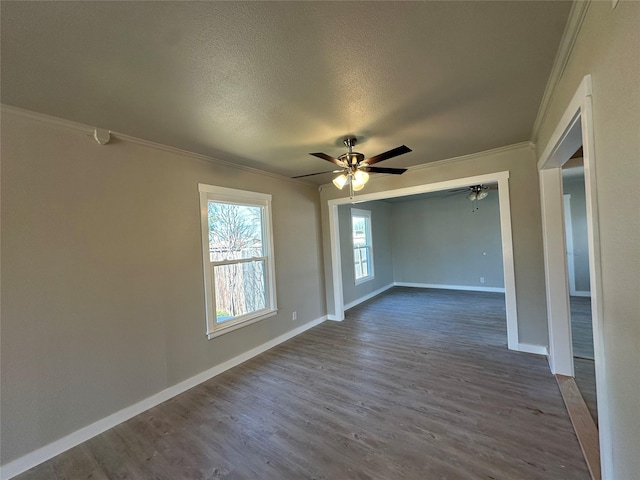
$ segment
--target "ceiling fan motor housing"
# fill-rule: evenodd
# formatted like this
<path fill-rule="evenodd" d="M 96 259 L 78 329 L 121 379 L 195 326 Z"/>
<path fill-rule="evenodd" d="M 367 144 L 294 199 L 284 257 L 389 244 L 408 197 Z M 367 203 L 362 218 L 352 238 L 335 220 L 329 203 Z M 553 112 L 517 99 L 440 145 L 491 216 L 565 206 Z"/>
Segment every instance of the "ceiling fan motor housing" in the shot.
<path fill-rule="evenodd" d="M 353 166 L 359 165 L 364 159 L 364 154 L 357 152 L 349 152 L 339 156 L 339 160 L 343 161 L 346 165 Z"/>

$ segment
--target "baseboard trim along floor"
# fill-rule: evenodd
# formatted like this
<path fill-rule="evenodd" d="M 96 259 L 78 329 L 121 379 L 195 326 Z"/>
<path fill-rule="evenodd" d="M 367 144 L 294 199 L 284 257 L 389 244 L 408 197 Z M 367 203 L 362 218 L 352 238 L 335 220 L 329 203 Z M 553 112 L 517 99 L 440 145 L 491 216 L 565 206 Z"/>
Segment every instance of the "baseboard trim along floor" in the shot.
<path fill-rule="evenodd" d="M 325 321 L 328 317 L 324 316 L 289 331 L 267 342 L 168 388 L 161 391 L 143 400 L 112 414 L 36 450 L 14 460 L 0 467 L 0 480 L 8 480 L 88 440 L 124 422 L 141 413 L 166 401 L 234 367 L 284 342 Z"/>

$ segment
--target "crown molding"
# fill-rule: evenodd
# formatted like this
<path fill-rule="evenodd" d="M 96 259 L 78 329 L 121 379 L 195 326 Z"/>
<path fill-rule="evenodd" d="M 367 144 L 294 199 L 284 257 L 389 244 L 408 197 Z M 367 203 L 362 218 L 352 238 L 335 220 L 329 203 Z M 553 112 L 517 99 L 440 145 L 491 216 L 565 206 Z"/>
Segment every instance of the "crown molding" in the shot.
<path fill-rule="evenodd" d="M 547 116 L 550 104 L 556 89 L 562 77 L 574 47 L 576 40 L 584 21 L 586 14 L 591 3 L 591 0 L 578 0 L 573 3 L 554 61 L 545 89 L 534 124 L 531 136 L 531 140 L 535 142 L 539 133 L 539 129 Z"/>
<path fill-rule="evenodd" d="M 408 171 L 412 172 L 435 167 L 473 160 L 483 157 L 495 155 L 504 153 L 524 148 L 534 148 L 534 143 L 527 141 L 509 145 L 508 145 L 474 153 L 450 158 L 408 167 Z"/>
<path fill-rule="evenodd" d="M 194 159 L 256 174 L 273 178 L 279 180 L 297 184 L 309 186 L 308 182 L 288 177 L 275 173 L 256 168 L 230 162 L 209 156 L 174 147 L 116 132 L 110 131 L 111 136 L 123 141 L 174 154 L 188 157 Z M 56 117 L 4 104 L 0 104 L 0 112 L 6 113 L 33 120 L 43 122 L 56 127 L 69 129 L 79 133 L 93 137 L 95 128 L 87 125 Z"/>
<path fill-rule="evenodd" d="M 0 111 L 3 113 L 7 113 L 32 120 L 46 123 L 50 125 L 71 130 L 92 136 L 94 131 L 94 127 L 64 119 L 32 111 L 17 107 L 4 104 L 0 104 Z"/>

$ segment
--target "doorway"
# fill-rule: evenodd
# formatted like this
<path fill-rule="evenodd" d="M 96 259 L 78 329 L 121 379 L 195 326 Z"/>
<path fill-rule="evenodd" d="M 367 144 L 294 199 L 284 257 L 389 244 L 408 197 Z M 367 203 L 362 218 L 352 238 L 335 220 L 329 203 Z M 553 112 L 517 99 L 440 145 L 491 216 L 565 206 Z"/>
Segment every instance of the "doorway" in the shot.
<path fill-rule="evenodd" d="M 474 190 L 478 186 L 404 196 L 366 202 L 339 205 L 338 209 L 344 308 L 348 309 L 379 294 L 392 287 L 409 287 L 448 290 L 486 292 L 492 294 L 504 294 L 504 272 L 502 258 L 498 185 L 494 182 L 479 186 L 481 192 L 480 201 Z"/>
<path fill-rule="evenodd" d="M 515 281 L 515 274 L 509 194 L 509 172 L 505 171 L 471 177 L 380 192 L 359 195 L 358 200 L 360 202 L 412 195 L 446 190 L 480 184 L 498 183 L 498 190 L 505 291 L 505 300 L 507 324 L 507 343 L 509 349 L 547 355 L 547 350 L 536 346 L 520 344 L 518 334 Z M 334 312 L 328 315 L 328 319 L 340 321 L 344 319 L 343 275 L 342 271 L 338 206 L 352 202 L 349 198 L 340 198 L 328 201 L 331 258 L 333 291 L 329 293 L 329 297 L 333 304 Z"/>
<path fill-rule="evenodd" d="M 547 307 L 549 330 L 549 361 L 552 373 L 566 377 L 575 377 L 571 326 L 569 281 L 566 261 L 563 199 L 562 168 L 582 145 L 585 192 L 586 220 L 587 227 L 590 300 L 592 322 L 598 422 L 598 428 L 595 432 L 596 440 L 596 454 L 602 461 L 601 469 L 605 472 L 611 471 L 610 461 L 613 457 L 611 427 L 608 401 L 604 393 L 608 390 L 605 364 L 606 358 L 603 331 L 601 301 L 602 297 L 598 210 L 595 168 L 591 75 L 587 75 L 583 79 L 539 158 L 538 166 L 540 179 Z M 599 478 L 600 470 L 599 464 L 596 472 Z"/>
<path fill-rule="evenodd" d="M 576 384 L 596 425 L 597 425 L 597 406 L 593 336 L 593 320 L 591 312 L 590 273 L 588 253 L 588 240 L 583 150 L 581 146 L 576 153 L 562 166 L 562 181 L 567 268 L 569 283 L 569 309 L 570 313 L 573 363 Z"/>

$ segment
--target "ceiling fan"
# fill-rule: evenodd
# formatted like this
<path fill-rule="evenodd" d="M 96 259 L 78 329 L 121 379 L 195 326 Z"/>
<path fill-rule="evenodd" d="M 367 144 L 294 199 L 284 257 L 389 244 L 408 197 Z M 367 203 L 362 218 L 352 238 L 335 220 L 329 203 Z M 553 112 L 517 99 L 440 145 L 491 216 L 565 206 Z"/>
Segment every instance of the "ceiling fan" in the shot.
<path fill-rule="evenodd" d="M 373 167 L 371 165 L 413 151 L 405 145 L 400 146 L 388 151 L 369 158 L 365 160 L 363 154 L 358 152 L 354 152 L 353 148 L 358 140 L 354 137 L 346 137 L 343 142 L 349 151 L 336 158 L 324 153 L 309 153 L 311 155 L 336 164 L 341 169 L 293 177 L 294 178 L 299 178 L 328 173 L 341 173 L 332 181 L 337 188 L 341 189 L 348 184 L 350 188 L 350 196 L 353 197 L 353 192 L 361 190 L 367 182 L 369 178 L 369 173 L 383 173 L 399 175 L 405 172 L 407 168 L 395 168 Z"/>
<path fill-rule="evenodd" d="M 499 186 L 495 185 L 491 185 L 487 186 L 485 185 L 479 184 L 449 191 L 448 196 L 463 193 L 467 193 L 467 197 L 473 204 L 472 212 L 478 210 L 477 202 L 486 198 L 489 194 L 489 190 L 497 190 Z"/>

